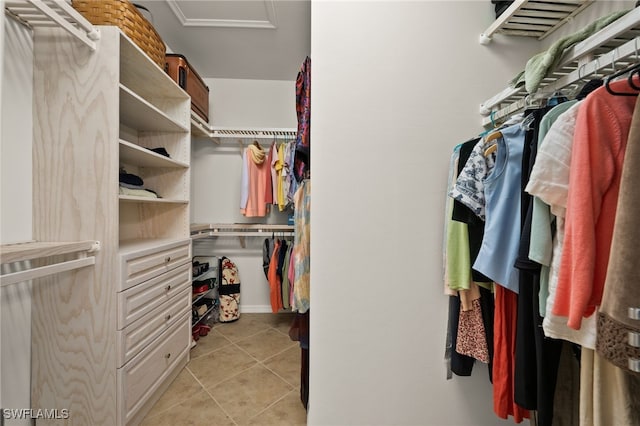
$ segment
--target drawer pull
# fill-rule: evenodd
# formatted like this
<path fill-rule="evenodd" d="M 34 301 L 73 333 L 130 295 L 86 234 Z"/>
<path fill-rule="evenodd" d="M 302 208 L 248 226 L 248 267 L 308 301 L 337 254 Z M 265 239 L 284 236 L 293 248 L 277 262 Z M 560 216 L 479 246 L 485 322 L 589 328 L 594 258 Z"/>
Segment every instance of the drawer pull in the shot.
<path fill-rule="evenodd" d="M 640 307 L 635 307 L 637 308 L 631 307 L 629 307 L 628 310 L 628 315 L 630 319 L 639 320 L 640 320 Z"/>
<path fill-rule="evenodd" d="M 169 354 L 168 352 L 165 356 L 166 359 L 169 359 L 171 356 L 170 352 Z"/>
<path fill-rule="evenodd" d="M 628 361 L 628 369 L 634 372 L 640 373 L 640 359 L 629 358 Z"/>
<path fill-rule="evenodd" d="M 168 263 L 171 261 L 171 257 L 169 256 L 168 255 L 165 259 L 165 262 Z"/>
<path fill-rule="evenodd" d="M 165 318 L 166 321 L 167 319 L 167 321 L 171 319 L 171 314 L 167 314 Z"/>
<path fill-rule="evenodd" d="M 170 291 L 171 289 L 171 285 L 169 285 L 171 284 L 167 285 L 165 289 L 167 290 L 165 291 Z"/>
<path fill-rule="evenodd" d="M 632 331 L 628 332 L 628 341 L 629 345 L 633 347 L 640 348 L 640 333 L 636 332 L 630 332 Z"/>

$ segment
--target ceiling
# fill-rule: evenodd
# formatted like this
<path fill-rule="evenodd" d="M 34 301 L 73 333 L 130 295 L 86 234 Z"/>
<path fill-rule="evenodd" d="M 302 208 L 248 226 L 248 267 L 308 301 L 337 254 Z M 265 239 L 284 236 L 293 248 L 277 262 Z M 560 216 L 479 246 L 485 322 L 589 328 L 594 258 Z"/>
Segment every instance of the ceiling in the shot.
<path fill-rule="evenodd" d="M 203 78 L 222 78 L 276 80 L 295 80 L 304 59 L 310 52 L 310 0 L 133 0 L 134 3 L 144 6 L 151 12 L 153 24 L 170 51 L 182 54 Z M 142 12 L 149 19 L 148 13 Z"/>

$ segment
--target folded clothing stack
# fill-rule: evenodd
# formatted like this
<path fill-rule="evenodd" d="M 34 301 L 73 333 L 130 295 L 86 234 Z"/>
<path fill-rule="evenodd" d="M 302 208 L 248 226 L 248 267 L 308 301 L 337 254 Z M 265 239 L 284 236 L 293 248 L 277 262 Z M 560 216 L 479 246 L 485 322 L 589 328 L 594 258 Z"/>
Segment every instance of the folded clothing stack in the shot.
<path fill-rule="evenodd" d="M 142 178 L 133 174 L 127 173 L 125 169 L 121 167 L 119 175 L 119 194 L 122 195 L 134 196 L 152 198 L 160 198 L 155 191 L 143 187 L 144 183 Z"/>

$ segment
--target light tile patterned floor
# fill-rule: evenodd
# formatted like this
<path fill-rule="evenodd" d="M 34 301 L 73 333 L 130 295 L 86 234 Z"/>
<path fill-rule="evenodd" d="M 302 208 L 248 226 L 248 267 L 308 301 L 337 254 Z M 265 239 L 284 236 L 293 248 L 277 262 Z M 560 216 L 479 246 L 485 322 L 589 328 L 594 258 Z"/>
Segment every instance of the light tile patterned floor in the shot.
<path fill-rule="evenodd" d="M 226 324 L 216 324 L 208 335 L 200 339 L 196 347 L 191 350 L 191 360 L 152 409 L 142 423 L 143 426 L 205 425 L 209 426 L 226 425 L 233 426 L 264 425 L 283 426 L 306 425 L 306 412 L 300 400 L 300 349 L 298 343 L 290 340 L 288 330 L 293 318 L 290 314 L 242 314 L 238 321 Z"/>

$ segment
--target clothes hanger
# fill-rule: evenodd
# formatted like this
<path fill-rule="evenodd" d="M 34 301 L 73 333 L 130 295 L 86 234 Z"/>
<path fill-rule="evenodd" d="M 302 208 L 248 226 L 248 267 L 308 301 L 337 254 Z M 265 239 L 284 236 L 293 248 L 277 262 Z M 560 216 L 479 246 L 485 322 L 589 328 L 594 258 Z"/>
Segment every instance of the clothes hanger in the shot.
<path fill-rule="evenodd" d="M 640 63 L 636 63 L 631 66 L 616 72 L 605 77 L 604 82 L 605 88 L 609 94 L 616 96 L 637 96 L 639 92 L 617 92 L 612 89 L 611 84 L 616 78 L 628 73 L 630 73 L 627 82 L 630 88 L 639 91 L 640 87 L 636 86 L 633 82 L 633 77 L 636 73 L 640 72 Z"/>
<path fill-rule="evenodd" d="M 487 157 L 493 153 L 498 149 L 498 146 L 497 142 L 490 144 L 503 136 L 502 132 L 498 130 L 493 133 L 490 134 L 485 138 L 484 143 L 485 146 L 489 145 L 485 150 L 483 154 L 486 158 Z"/>
<path fill-rule="evenodd" d="M 636 68 L 631 70 L 627 80 L 629 85 L 634 89 L 640 91 L 640 86 L 636 85 L 633 81 L 634 79 L 634 75 L 636 75 L 640 76 L 640 57 L 638 49 L 638 39 L 634 39 L 635 54 L 636 62 Z"/>

